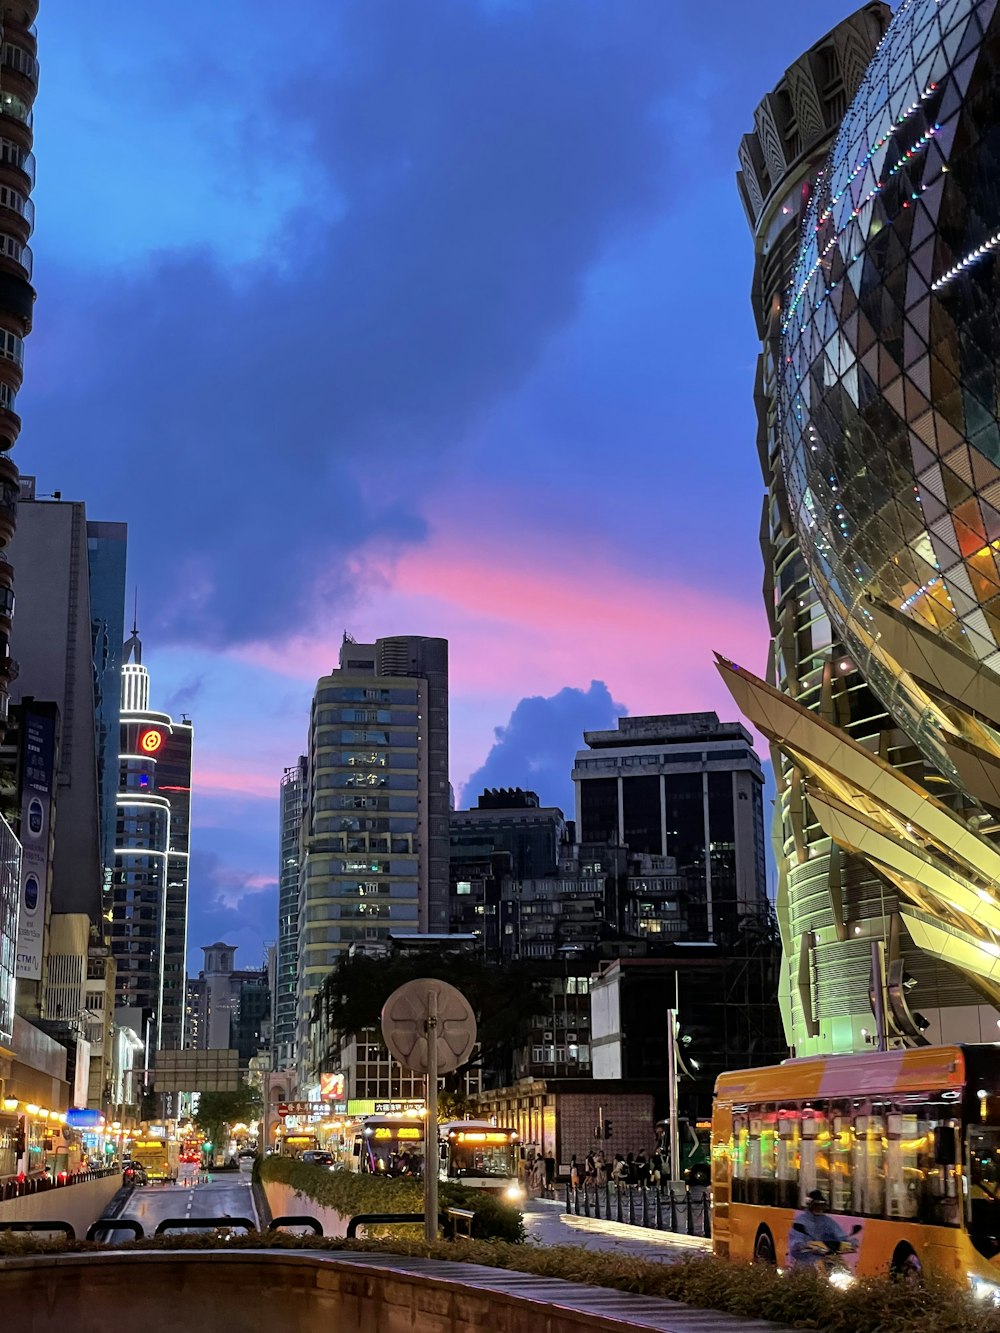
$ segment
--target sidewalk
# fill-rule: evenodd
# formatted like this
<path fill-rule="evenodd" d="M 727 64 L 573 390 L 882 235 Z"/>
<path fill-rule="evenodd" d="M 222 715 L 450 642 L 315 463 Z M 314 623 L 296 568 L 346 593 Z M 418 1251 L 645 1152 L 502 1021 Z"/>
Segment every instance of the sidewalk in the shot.
<path fill-rule="evenodd" d="M 564 1202 L 534 1198 L 528 1201 L 524 1209 L 524 1221 L 529 1240 L 542 1245 L 573 1245 L 596 1250 L 608 1251 L 659 1262 L 673 1262 L 696 1253 L 711 1254 L 711 1242 L 700 1238 L 567 1214 Z"/>

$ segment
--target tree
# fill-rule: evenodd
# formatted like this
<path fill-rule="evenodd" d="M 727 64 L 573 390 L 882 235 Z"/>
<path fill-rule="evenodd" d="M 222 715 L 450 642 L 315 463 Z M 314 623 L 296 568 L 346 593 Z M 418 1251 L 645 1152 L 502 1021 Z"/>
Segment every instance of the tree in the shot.
<path fill-rule="evenodd" d="M 549 984 L 530 964 L 519 962 L 499 966 L 487 964 L 459 949 L 442 949 L 432 952 L 404 953 L 384 958 L 360 954 L 343 959 L 324 984 L 322 1016 L 328 1028 L 339 1036 L 354 1036 L 368 1028 L 378 1028 L 381 1009 L 391 993 L 407 981 L 427 977 L 449 982 L 465 995 L 477 1019 L 479 1053 L 446 1078 L 446 1086 L 457 1089 L 466 1070 L 478 1066 L 495 1069 L 505 1078 L 511 1070 L 513 1050 L 520 1045 L 533 1015 L 546 1007 Z"/>
<path fill-rule="evenodd" d="M 217 1144 L 223 1139 L 226 1127 L 243 1122 L 250 1123 L 259 1119 L 261 1104 L 258 1092 L 241 1080 L 237 1090 L 226 1092 L 206 1092 L 200 1094 L 197 1113 L 193 1117 L 194 1124 L 205 1134 L 207 1142 Z"/>

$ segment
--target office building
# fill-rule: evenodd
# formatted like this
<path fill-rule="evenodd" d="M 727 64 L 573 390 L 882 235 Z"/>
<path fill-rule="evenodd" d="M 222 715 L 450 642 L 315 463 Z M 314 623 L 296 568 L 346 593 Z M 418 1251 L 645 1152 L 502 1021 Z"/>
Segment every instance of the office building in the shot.
<path fill-rule="evenodd" d="M 338 668 L 319 680 L 312 705 L 306 782 L 303 795 L 299 912 L 297 1043 L 300 1077 L 305 1076 L 312 1005 L 325 977 L 352 945 L 388 940 L 388 936 L 416 932 L 446 933 L 448 928 L 449 840 L 448 731 L 448 641 L 417 637 L 380 638 L 373 644 L 358 644 L 345 635 Z"/>
<path fill-rule="evenodd" d="M 511 873 L 520 878 L 539 877 L 555 873 L 562 844 L 568 836 L 563 812 L 555 807 L 541 807 L 537 793 L 516 788 L 484 790 L 475 807 L 467 810 L 452 810 L 449 821 L 451 854 L 453 858 L 467 847 L 481 848 L 488 844 L 494 851 L 510 853 Z"/>
<path fill-rule="evenodd" d="M 117 837 L 112 909 L 111 942 L 117 966 L 116 1008 L 137 1011 L 142 1017 L 130 1024 L 145 1040 L 148 1058 L 158 1049 L 180 1049 L 184 1043 L 185 992 L 192 741 L 192 723 L 185 717 L 178 721 L 149 707 L 149 673 L 142 661 L 142 644 L 135 626 L 123 650 Z"/>
<path fill-rule="evenodd" d="M 273 1044 L 275 1069 L 289 1069 L 296 1065 L 296 1030 L 299 935 L 299 893 L 300 841 L 303 807 L 303 792 L 307 760 L 302 755 L 296 764 L 286 769 L 280 783 L 278 933 L 276 949 L 276 975 L 273 1000 Z"/>
<path fill-rule="evenodd" d="M 244 1067 L 269 1036 L 271 1000 L 266 968 L 240 969 L 235 968 L 236 947 L 218 941 L 210 946 L 202 946 L 205 964 L 196 978 L 189 978 L 187 984 L 187 1005 L 191 1015 L 185 1044 L 185 1049 L 240 1049 L 240 1066 Z"/>
<path fill-rule="evenodd" d="M 114 865 L 117 818 L 118 765 L 127 545 L 127 524 L 89 521 L 86 526 L 94 682 L 98 801 L 100 812 L 102 879 L 102 901 L 110 906 Z"/>
<path fill-rule="evenodd" d="M 798 1054 L 878 1044 L 994 1039 L 1000 992 L 999 824 L 1000 792 L 1000 575 L 994 556 L 1000 529 L 1000 474 L 996 412 L 997 360 L 986 314 L 995 307 L 995 238 L 1000 232 L 993 144 L 1000 70 L 994 54 L 1000 19 L 991 6 L 914 0 L 897 11 L 840 125 L 791 242 L 791 282 L 776 307 L 767 353 L 785 523 L 804 561 L 795 575 L 807 597 L 808 619 L 786 621 L 775 652 L 795 652 L 764 681 L 722 659 L 720 668 L 741 707 L 783 755 L 786 874 L 781 909 L 786 958 L 783 986 L 787 1019 Z M 885 1025 L 877 1027 L 868 993 L 882 996 Z M 829 847 L 829 865 L 812 881 L 805 863 L 822 860 Z"/>
<path fill-rule="evenodd" d="M 577 753 L 572 775 L 576 793 L 576 828 L 580 843 L 626 847 L 631 854 L 668 859 L 673 877 L 685 880 L 685 911 L 689 929 L 695 938 L 723 941 L 734 936 L 744 918 L 765 914 L 767 902 L 763 843 L 762 772 L 748 732 L 738 723 L 722 723 L 714 713 L 619 718 L 617 729 L 583 733 L 588 748 Z"/>
<path fill-rule="evenodd" d="M 10 638 L 14 601 L 12 565 L 5 551 L 14 534 L 18 511 L 18 470 L 9 452 L 17 441 L 22 423 L 15 404 L 23 380 L 24 342 L 31 330 L 35 294 L 31 284 L 32 254 L 28 244 L 34 224 L 34 206 L 30 196 L 35 182 L 35 162 L 33 153 L 32 108 L 38 85 L 37 39 L 33 24 L 38 8 L 36 0 L 4 0 L 0 5 L 3 39 L 0 55 L 0 728 L 6 722 L 8 707 L 8 683 L 17 670 L 11 655 Z"/>

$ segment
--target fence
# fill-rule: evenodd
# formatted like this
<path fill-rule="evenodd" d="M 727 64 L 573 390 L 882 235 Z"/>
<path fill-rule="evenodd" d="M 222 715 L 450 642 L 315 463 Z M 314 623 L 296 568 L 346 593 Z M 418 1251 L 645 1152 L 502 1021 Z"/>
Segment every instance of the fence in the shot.
<path fill-rule="evenodd" d="M 55 1181 L 46 1173 L 36 1173 L 22 1179 L 11 1177 L 0 1181 L 0 1202 L 22 1198 L 56 1189 L 60 1189 L 113 1175 L 120 1174 L 120 1167 L 112 1167 L 95 1170 L 89 1170 L 58 1176 Z"/>
<path fill-rule="evenodd" d="M 604 1185 L 589 1185 L 576 1188 L 566 1186 L 566 1212 L 579 1216 L 592 1217 L 631 1225 L 707 1238 L 711 1237 L 711 1197 L 709 1189 L 704 1189 L 699 1198 L 693 1197 L 689 1188 L 678 1194 L 668 1187 L 633 1185 L 610 1182 Z"/>

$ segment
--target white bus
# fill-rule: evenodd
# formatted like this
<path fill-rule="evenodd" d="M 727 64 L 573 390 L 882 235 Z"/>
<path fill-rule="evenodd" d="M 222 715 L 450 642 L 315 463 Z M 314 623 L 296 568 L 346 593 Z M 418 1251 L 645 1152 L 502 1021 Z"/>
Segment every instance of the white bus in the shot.
<path fill-rule="evenodd" d="M 517 1131 L 484 1121 L 470 1120 L 456 1120 L 439 1125 L 439 1179 L 501 1194 L 507 1202 L 517 1202 L 525 1198 L 525 1190 L 517 1177 Z"/>
<path fill-rule="evenodd" d="M 417 1116 L 393 1115 L 369 1115 L 350 1122 L 344 1128 L 341 1141 L 341 1157 L 346 1169 L 369 1174 L 422 1177 L 425 1152 L 424 1118 Z"/>

